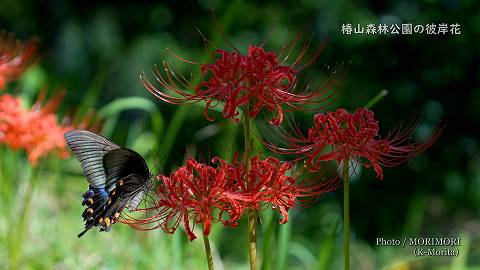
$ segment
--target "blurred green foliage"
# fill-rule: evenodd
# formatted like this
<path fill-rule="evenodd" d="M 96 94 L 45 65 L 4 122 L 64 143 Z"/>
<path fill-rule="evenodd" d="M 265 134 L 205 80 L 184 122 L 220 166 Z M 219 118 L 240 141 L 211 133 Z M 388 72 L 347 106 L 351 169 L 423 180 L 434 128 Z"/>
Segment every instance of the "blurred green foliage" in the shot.
<path fill-rule="evenodd" d="M 439 141 L 427 151 L 401 166 L 384 170 L 385 180 L 379 182 L 371 170 L 362 170 L 351 186 L 352 269 L 478 269 L 480 265 L 480 150 L 480 82 L 480 28 L 479 3 L 473 0 L 375 1 L 302 1 L 213 1 L 219 22 L 229 39 L 240 51 L 245 52 L 249 44 L 260 44 L 272 28 L 273 32 L 265 47 L 276 51 L 304 29 L 318 46 L 328 36 L 328 45 L 320 57 L 303 75 L 304 83 L 321 81 L 337 66 L 348 66 L 349 71 L 342 94 L 329 109 L 343 107 L 351 111 L 364 105 L 384 88 L 390 93 L 373 108 L 384 134 L 401 121 L 406 123 L 419 116 L 424 118 L 416 135 L 421 138 L 444 119 L 447 125 Z M 143 72 L 149 74 L 154 64 L 170 61 L 185 75 L 198 76 L 198 68 L 179 62 L 165 48 L 186 59 L 203 62 L 211 57 L 212 48 L 206 49 L 197 28 L 218 48 L 228 48 L 209 10 L 211 1 L 126 2 L 108 1 L 61 1 L 5 0 L 0 2 L 0 27 L 24 39 L 34 35 L 41 38 L 41 62 L 25 74 L 19 82 L 10 84 L 9 91 L 22 94 L 23 99 L 31 103 L 42 87 L 66 87 L 67 93 L 60 115 L 74 108 L 82 115 L 92 108 L 105 119 L 103 133 L 119 144 L 133 148 L 146 156 L 153 173 L 168 172 L 181 164 L 187 154 L 207 158 L 217 154 L 230 159 L 241 141 L 238 125 L 224 119 L 215 111 L 217 122 L 206 122 L 201 106 L 179 107 L 158 101 L 144 89 L 137 77 Z M 0 262 L 11 261 L 9 251 L 16 251 L 21 269 L 206 269 L 201 240 L 189 242 L 181 230 L 172 236 L 159 231 L 137 232 L 124 225 L 115 225 L 111 233 L 90 232 L 82 240 L 75 237 L 82 228 L 80 199 L 87 185 L 76 160 L 47 160 L 29 176 L 24 155 L 1 146 Z M 340 224 L 342 191 L 325 195 L 309 208 L 293 210 L 288 225 L 276 226 L 277 215 L 264 216 L 260 237 L 262 269 L 339 269 L 342 263 Z M 423 34 L 390 36 L 344 35 L 340 31 L 342 23 L 415 23 L 460 23 L 461 35 L 434 36 Z M 422 237 L 462 237 L 461 256 L 457 258 L 434 257 L 416 259 L 410 248 L 374 246 L 377 238 Z M 245 226 L 241 223 L 237 229 L 214 227 L 211 237 L 218 269 L 247 269 Z M 297 121 L 309 126 L 313 112 L 297 114 Z"/>

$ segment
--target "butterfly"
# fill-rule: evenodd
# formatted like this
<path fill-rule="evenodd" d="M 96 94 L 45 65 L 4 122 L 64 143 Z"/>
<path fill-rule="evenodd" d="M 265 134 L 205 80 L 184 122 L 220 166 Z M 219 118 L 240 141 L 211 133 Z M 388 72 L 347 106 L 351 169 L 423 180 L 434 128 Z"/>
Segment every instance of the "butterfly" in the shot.
<path fill-rule="evenodd" d="M 79 237 L 83 236 L 87 231 L 96 226 L 100 226 L 100 231 L 108 232 L 113 224 L 117 222 L 125 206 L 131 211 L 135 210 L 143 198 L 149 191 L 151 184 L 150 180 L 152 176 L 145 161 L 141 155 L 134 151 L 126 148 L 122 148 L 102 136 L 89 131 L 81 130 L 72 130 L 64 134 L 65 141 L 76 157 L 80 161 L 83 172 L 89 184 L 88 191 L 83 194 L 83 200 L 82 205 L 86 206 L 82 216 L 85 223 L 85 230 L 78 234 Z"/>

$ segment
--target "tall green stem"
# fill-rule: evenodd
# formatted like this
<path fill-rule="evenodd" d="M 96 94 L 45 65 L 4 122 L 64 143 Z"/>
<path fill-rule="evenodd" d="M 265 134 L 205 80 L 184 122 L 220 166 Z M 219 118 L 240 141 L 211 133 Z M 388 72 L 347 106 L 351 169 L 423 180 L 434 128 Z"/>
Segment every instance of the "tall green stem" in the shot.
<path fill-rule="evenodd" d="M 247 176 L 250 172 L 251 162 L 250 158 L 251 152 L 250 131 L 250 126 L 249 109 L 248 105 L 245 105 L 243 114 L 242 119 L 244 130 L 244 159 L 246 163 L 246 174 Z"/>
<path fill-rule="evenodd" d="M 344 159 L 343 164 L 343 169 L 342 167 L 343 172 L 344 194 L 344 270 L 350 270 L 350 244 L 349 221 L 349 166 L 348 168 L 349 161 Z M 369 108 L 373 106 L 377 103 L 384 97 L 388 94 L 388 91 L 384 89 L 384 90 L 380 91 L 376 96 L 365 105 L 366 108 Z"/>
<path fill-rule="evenodd" d="M 36 181 L 36 176 L 32 170 L 31 166 L 27 166 L 25 170 L 25 174 L 26 188 L 24 194 L 19 194 L 22 195 L 23 203 L 22 207 L 20 211 L 18 223 L 16 226 L 11 228 L 12 232 L 11 236 L 12 236 L 10 244 L 10 269 L 14 270 L 16 269 L 20 269 L 20 262 L 27 224 L 27 218 L 28 214 L 31 204 L 31 200 L 34 194 L 35 187 Z"/>
<path fill-rule="evenodd" d="M 209 238 L 208 239 L 208 235 L 203 234 L 203 239 L 205 248 L 206 258 L 207 256 L 208 268 L 210 270 L 214 270 L 213 256 L 212 255 Z"/>
<path fill-rule="evenodd" d="M 248 222 L 249 242 L 249 248 L 250 268 L 252 270 L 256 270 L 256 225 L 255 210 L 253 209 L 248 209 Z"/>
<path fill-rule="evenodd" d="M 350 268 L 350 244 L 349 221 L 349 173 L 348 160 L 344 160 L 343 163 L 343 172 L 344 194 L 344 268 L 345 270 L 349 270 Z"/>
<path fill-rule="evenodd" d="M 248 208 L 248 225 L 247 223 L 248 228 L 249 248 L 250 270 L 256 270 L 256 244 L 257 246 L 256 239 L 256 218 L 255 209 Z M 249 106 L 248 104 L 244 106 L 244 110 L 243 114 L 242 119 L 244 130 L 244 159 L 246 166 L 245 172 L 247 177 L 250 173 L 251 161 L 250 157 L 251 153 L 250 132 Z"/>
<path fill-rule="evenodd" d="M 370 108 L 374 106 L 376 104 L 388 94 L 388 90 L 384 89 L 382 90 L 363 107 L 368 108 Z"/>
<path fill-rule="evenodd" d="M 288 258 L 291 251 L 289 248 L 290 236 L 291 238 L 292 224 L 293 224 L 292 220 L 290 220 L 285 224 L 281 225 L 279 229 L 278 249 L 277 262 L 276 269 L 279 270 L 284 270 L 289 268 L 287 268 L 288 262 Z"/>

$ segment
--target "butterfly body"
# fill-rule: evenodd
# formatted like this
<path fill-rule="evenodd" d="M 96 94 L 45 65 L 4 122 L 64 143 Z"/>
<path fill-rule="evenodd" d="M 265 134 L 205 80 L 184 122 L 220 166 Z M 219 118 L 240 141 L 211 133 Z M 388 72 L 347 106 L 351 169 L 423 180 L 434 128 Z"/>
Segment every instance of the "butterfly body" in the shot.
<path fill-rule="evenodd" d="M 83 195 L 83 200 L 82 205 L 87 206 L 82 215 L 85 223 L 85 230 L 78 235 L 79 238 L 90 229 L 96 226 L 100 226 L 100 231 L 104 231 L 108 232 L 113 224 L 117 221 L 126 206 L 130 211 L 135 210 L 142 199 L 149 189 L 151 175 L 145 161 L 139 154 L 132 150 L 120 147 L 111 142 L 107 139 L 99 135 L 88 131 L 80 130 L 73 130 L 65 133 L 65 139 L 67 144 L 80 162 L 84 173 L 89 183 L 89 189 Z"/>

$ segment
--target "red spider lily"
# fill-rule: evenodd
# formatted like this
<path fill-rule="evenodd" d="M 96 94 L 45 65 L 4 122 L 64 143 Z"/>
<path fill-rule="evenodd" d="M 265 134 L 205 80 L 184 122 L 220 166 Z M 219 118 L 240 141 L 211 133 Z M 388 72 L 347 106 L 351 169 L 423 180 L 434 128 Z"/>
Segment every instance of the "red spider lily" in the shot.
<path fill-rule="evenodd" d="M 4 88 L 7 82 L 13 81 L 17 79 L 29 66 L 35 62 L 37 55 L 37 42 L 33 40 L 24 42 L 17 40 L 15 40 L 11 34 L 8 35 L 1 31 L 0 36 L 0 90 Z"/>
<path fill-rule="evenodd" d="M 138 219 L 128 216 L 121 222 L 126 223 L 137 229 L 146 230 L 161 228 L 168 233 L 174 233 L 180 222 L 183 222 L 187 234 L 190 240 L 197 239 L 192 229 L 192 224 L 203 224 L 203 235 L 209 235 L 212 221 L 220 221 L 226 226 L 235 226 L 243 211 L 240 204 L 234 198 L 238 197 L 231 193 L 227 171 L 226 163 L 222 160 L 217 168 L 201 163 L 193 159 L 189 159 L 186 165 L 179 168 L 168 177 L 160 175 L 156 178 L 161 182 L 155 193 L 156 199 L 153 207 L 142 209 L 137 209 L 137 211 L 144 211 L 153 215 L 151 217 L 143 219 Z M 214 211 L 218 211 L 218 217 L 214 217 Z M 217 157 L 212 161 L 221 161 Z M 147 227 L 151 224 L 156 224 L 153 226 Z"/>
<path fill-rule="evenodd" d="M 45 97 L 45 92 L 42 92 L 31 109 L 22 108 L 22 103 L 19 98 L 6 94 L 0 95 L 0 144 L 5 144 L 14 149 L 23 149 L 27 152 L 29 161 L 33 166 L 37 165 L 39 158 L 55 152 L 59 157 L 63 158 L 67 157 L 69 153 L 66 148 L 63 138 L 64 133 L 76 127 L 78 125 L 62 125 L 58 124 L 56 114 L 54 113 L 63 97 L 63 91 L 55 96 L 49 101 L 44 103 Z M 78 126 L 88 126 L 87 122 L 83 121 Z"/>
<path fill-rule="evenodd" d="M 294 41 L 283 48 L 277 56 L 274 52 L 267 52 L 261 47 L 250 45 L 246 55 L 241 54 L 238 50 L 231 52 L 223 50 L 216 50 L 218 57 L 214 63 L 201 65 L 201 70 L 205 79 L 197 85 L 194 85 L 182 76 L 177 75 L 169 64 L 164 62 L 163 67 L 164 73 L 157 69 L 153 72 L 156 79 L 166 90 L 157 88 L 145 75 L 141 75 L 142 82 L 146 89 L 162 101 L 174 104 L 189 104 L 193 102 L 205 101 L 206 105 L 204 113 L 209 121 L 215 118 L 208 116 L 208 110 L 216 107 L 223 103 L 223 117 L 239 121 L 240 107 L 248 104 L 250 108 L 249 116 L 255 118 L 264 107 L 268 112 L 277 112 L 275 116 L 269 122 L 273 125 L 280 125 L 283 120 L 283 105 L 296 110 L 308 104 L 315 104 L 318 110 L 330 104 L 337 91 L 337 79 L 332 75 L 326 83 L 314 90 L 306 90 L 300 93 L 296 93 L 297 75 L 316 59 L 325 45 L 324 43 L 311 54 L 307 55 L 309 41 L 304 45 L 299 55 L 291 65 L 286 65 L 285 61 L 291 53 L 297 42 L 298 36 Z M 309 57 L 307 63 L 300 65 L 303 57 Z M 177 57 L 182 61 L 192 64 L 196 63 Z M 279 59 L 286 53 L 281 63 Z"/>
<path fill-rule="evenodd" d="M 281 162 L 277 159 L 272 157 L 262 160 L 256 156 L 251 159 L 250 172 L 247 177 L 244 162 L 234 162 L 229 166 L 230 172 L 234 180 L 234 191 L 247 195 L 248 200 L 242 202 L 245 208 L 252 208 L 259 209 L 262 205 L 267 204 L 271 205 L 273 210 L 278 208 L 283 218 L 278 221 L 282 224 L 288 222 L 288 210 L 293 207 L 296 199 L 299 198 L 310 197 L 334 190 L 339 187 L 339 182 L 337 178 L 329 178 L 328 180 L 318 181 L 314 184 L 299 180 L 300 172 L 293 168 L 292 164 L 288 162 Z"/>
<path fill-rule="evenodd" d="M 146 218 L 137 218 L 130 214 L 126 214 L 120 221 L 140 230 L 150 230 L 161 228 L 168 233 L 174 233 L 179 224 L 183 222 L 187 234 L 192 241 L 196 238 L 191 226 L 197 224 L 202 224 L 205 236 L 210 233 L 211 223 L 219 221 L 225 225 L 235 227 L 245 208 L 252 208 L 259 209 L 266 204 L 271 205 L 273 209 L 278 208 L 283 217 L 278 223 L 286 223 L 288 219 L 288 211 L 294 204 L 295 198 L 315 195 L 335 189 L 338 182 L 331 180 L 316 186 L 299 185 L 296 176 L 289 176 L 288 172 L 293 166 L 289 163 L 283 163 L 272 157 L 262 160 L 257 157 L 252 157 L 250 172 L 247 177 L 245 163 L 235 161 L 229 164 L 224 160 L 216 157 L 211 160 L 219 165 L 214 167 L 189 159 L 186 165 L 179 168 L 168 177 L 160 175 L 156 178 L 160 181 L 159 187 L 155 190 L 151 203 L 153 206 L 135 210 L 146 214 Z M 214 217 L 214 212 L 219 213 Z"/>
<path fill-rule="evenodd" d="M 318 171 L 321 161 L 334 160 L 339 163 L 354 160 L 366 167 L 373 166 L 378 178 L 383 179 L 381 166 L 392 167 L 401 164 L 413 155 L 428 148 L 439 138 L 442 128 L 438 129 L 422 141 L 414 141 L 410 138 L 418 126 L 418 122 L 412 124 L 403 130 L 398 128 L 389 133 L 385 139 L 380 139 L 378 134 L 379 130 L 378 121 L 374 120 L 374 112 L 365 108 L 359 108 L 352 114 L 343 109 L 339 109 L 334 112 L 330 112 L 325 115 L 320 113 L 314 116 L 314 126 L 308 130 L 308 136 L 303 135 L 298 127 L 294 127 L 292 134 L 284 130 L 276 134 L 271 133 L 276 139 L 270 139 L 263 142 L 269 149 L 282 154 L 299 154 L 301 158 L 306 158 L 307 165 L 311 171 Z M 287 142 L 287 146 L 283 147 L 275 144 L 277 139 Z"/>

